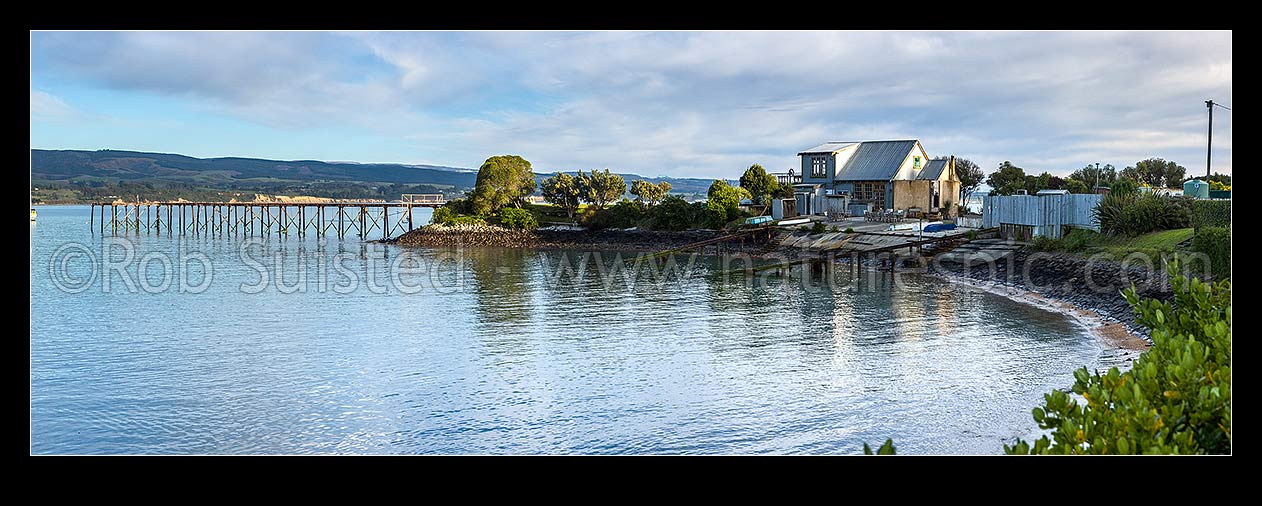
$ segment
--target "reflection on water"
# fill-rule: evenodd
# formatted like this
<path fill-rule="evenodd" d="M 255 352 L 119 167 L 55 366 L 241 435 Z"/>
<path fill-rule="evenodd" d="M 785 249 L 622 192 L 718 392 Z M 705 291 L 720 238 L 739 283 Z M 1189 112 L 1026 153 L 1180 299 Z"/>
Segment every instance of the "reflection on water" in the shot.
<path fill-rule="evenodd" d="M 245 295 L 237 287 L 257 282 L 260 273 L 238 260 L 239 240 L 138 237 L 136 252 L 201 252 L 213 261 L 214 283 L 201 293 L 61 292 L 49 281 L 49 257 L 66 242 L 100 243 L 87 233 L 87 208 L 47 208 L 32 227 L 31 292 L 31 440 L 34 453 L 854 453 L 865 443 L 894 437 L 902 453 L 998 453 L 1003 442 L 1036 431 L 1028 413 L 1046 391 L 1071 384 L 1073 368 L 1101 366 L 1102 349 L 1092 338 L 1057 314 L 933 279 L 905 276 L 906 288 L 897 290 L 887 274 L 867 273 L 838 290 L 774 278 L 764 285 L 716 276 L 713 259 L 694 267 L 687 279 L 604 277 L 594 268 L 581 276 L 554 269 L 563 252 L 490 249 L 462 250 L 459 270 L 450 261 L 438 281 L 461 289 L 377 293 L 363 285 L 350 293 L 313 289 L 282 293 L 276 287 Z M 303 262 L 308 271 L 341 252 L 350 272 L 385 277 L 383 264 L 404 254 L 398 247 L 291 240 L 252 246 L 286 268 Z M 431 261 L 444 252 L 415 249 Z"/>

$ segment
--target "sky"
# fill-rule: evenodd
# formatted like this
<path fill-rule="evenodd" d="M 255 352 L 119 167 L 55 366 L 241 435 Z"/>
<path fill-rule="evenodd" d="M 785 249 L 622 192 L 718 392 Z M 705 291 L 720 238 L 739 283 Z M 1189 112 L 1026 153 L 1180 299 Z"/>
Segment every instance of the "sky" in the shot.
<path fill-rule="evenodd" d="M 800 166 L 795 153 L 827 141 L 920 139 L 930 157 L 953 155 L 970 159 L 989 172 L 1006 159 L 1030 172 L 1064 174 L 1096 161 L 1121 168 L 1151 156 L 1177 161 L 1192 175 L 1205 173 L 1207 98 L 1231 106 L 1232 32 L 834 32 L 830 31 L 580 32 L 477 31 L 473 32 L 31 32 L 31 147 L 45 149 L 118 149 L 175 153 L 199 157 L 237 156 L 279 159 L 414 163 L 476 168 L 489 156 L 517 153 L 532 162 L 535 172 L 604 168 L 649 176 L 735 178 L 753 162 L 777 173 Z M 1231 110 L 1214 112 L 1213 171 L 1231 173 Z"/>

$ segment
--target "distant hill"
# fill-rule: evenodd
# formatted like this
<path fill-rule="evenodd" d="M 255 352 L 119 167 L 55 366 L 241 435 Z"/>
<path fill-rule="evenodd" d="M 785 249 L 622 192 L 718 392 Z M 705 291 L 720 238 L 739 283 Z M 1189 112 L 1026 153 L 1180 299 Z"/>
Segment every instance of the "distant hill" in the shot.
<path fill-rule="evenodd" d="M 198 158 L 175 154 L 109 150 L 53 150 L 31 149 L 31 178 L 38 182 L 93 182 L 177 183 L 206 187 L 240 187 L 255 184 L 323 182 L 417 184 L 470 189 L 476 180 L 476 170 L 443 166 L 376 163 L 330 162 L 309 160 L 287 161 L 237 157 L 213 158 Z M 647 177 L 622 173 L 628 184 L 635 179 L 645 179 L 653 182 L 670 181 L 675 193 L 705 193 L 712 180 L 691 178 Z M 536 179 L 542 179 L 553 174 L 539 172 Z"/>
<path fill-rule="evenodd" d="M 476 174 L 466 169 L 425 165 L 336 163 L 309 160 L 285 161 L 235 157 L 203 159 L 174 154 L 108 150 L 89 151 L 31 149 L 31 178 L 37 180 L 57 181 L 84 180 L 179 182 L 204 185 L 218 182 L 321 181 L 369 182 L 446 185 L 464 187 L 473 185 Z"/>

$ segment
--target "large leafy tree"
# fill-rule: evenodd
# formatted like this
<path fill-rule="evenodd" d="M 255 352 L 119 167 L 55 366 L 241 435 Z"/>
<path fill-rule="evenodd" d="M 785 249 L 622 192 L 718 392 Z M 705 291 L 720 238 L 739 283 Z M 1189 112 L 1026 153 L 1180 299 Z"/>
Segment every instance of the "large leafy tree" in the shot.
<path fill-rule="evenodd" d="M 1160 158 L 1149 158 L 1138 162 L 1133 166 L 1129 166 L 1121 171 L 1121 176 L 1130 178 L 1153 187 L 1178 187 L 1183 181 L 1186 172 L 1185 168 L 1172 161 L 1167 161 Z"/>
<path fill-rule="evenodd" d="M 714 180 L 708 191 L 708 200 L 706 205 L 707 221 L 709 226 L 713 228 L 721 228 L 729 221 L 736 218 L 740 213 L 739 208 L 740 200 L 744 198 L 750 198 L 749 192 L 744 188 L 732 186 L 724 180 Z"/>
<path fill-rule="evenodd" d="M 767 173 L 761 165 L 755 163 L 748 168 L 739 179 L 739 183 L 740 187 L 748 191 L 754 201 L 760 204 L 765 204 L 770 197 L 778 191 L 778 182 L 775 176 Z"/>
<path fill-rule="evenodd" d="M 511 205 L 519 208 L 522 198 L 534 191 L 536 185 L 530 162 L 517 155 L 501 155 L 488 158 L 479 169 L 471 199 L 474 213 L 484 215 L 494 214 L 502 208 Z"/>
<path fill-rule="evenodd" d="M 651 207 L 657 204 L 671 190 L 672 186 L 669 182 L 654 183 L 644 180 L 634 180 L 630 189 L 630 193 L 636 196 L 636 201 L 645 207 Z"/>
<path fill-rule="evenodd" d="M 1045 171 L 1037 176 L 1029 175 L 1025 175 L 1025 188 L 1028 194 L 1032 195 L 1042 190 L 1049 189 L 1063 189 L 1065 184 L 1063 179 L 1052 175 Z"/>
<path fill-rule="evenodd" d="M 1068 177 L 1071 180 L 1076 180 L 1081 182 L 1087 187 L 1091 189 L 1096 189 L 1098 179 L 1098 186 L 1105 187 L 1111 187 L 1118 177 L 1117 171 L 1112 164 L 1106 164 L 1098 169 L 1093 165 L 1088 165 L 1071 173 Z"/>
<path fill-rule="evenodd" d="M 970 160 L 956 157 L 955 162 L 956 175 L 960 180 L 961 202 L 966 202 L 971 195 L 979 188 L 985 177 L 984 171 L 975 163 Z"/>
<path fill-rule="evenodd" d="M 989 174 L 986 179 L 986 184 L 992 188 L 992 192 L 998 195 L 1010 195 L 1014 194 L 1021 189 L 1026 188 L 1026 176 L 1022 168 L 1014 165 L 1009 161 L 1004 161 L 999 165 L 997 170 Z"/>
<path fill-rule="evenodd" d="M 589 203 L 598 210 L 603 209 L 610 203 L 619 200 L 626 192 L 627 188 L 623 176 L 611 173 L 607 168 L 602 172 L 593 171 L 587 176 L 582 171 L 578 172 L 577 180 L 583 199 Z"/>
<path fill-rule="evenodd" d="M 554 175 L 540 182 L 540 187 L 543 198 L 552 205 L 563 208 L 566 212 L 568 217 L 572 219 L 580 204 L 581 191 L 576 178 L 564 173 L 558 172 Z"/>

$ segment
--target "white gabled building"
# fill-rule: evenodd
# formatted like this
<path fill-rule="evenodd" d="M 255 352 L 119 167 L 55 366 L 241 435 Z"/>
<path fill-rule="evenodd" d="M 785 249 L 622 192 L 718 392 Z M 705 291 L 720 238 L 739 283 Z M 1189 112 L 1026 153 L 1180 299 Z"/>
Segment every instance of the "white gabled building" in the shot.
<path fill-rule="evenodd" d="M 946 209 L 959 200 L 959 179 L 955 172 L 953 158 L 930 159 L 920 142 L 916 139 L 901 140 L 839 142 L 828 142 L 800 152 L 801 166 L 801 181 L 795 185 L 798 196 L 797 211 L 802 214 L 820 214 L 854 203 L 870 205 L 872 209 L 901 209 L 918 208 L 927 212 L 937 208 Z"/>

